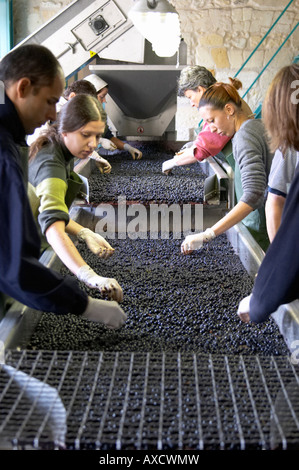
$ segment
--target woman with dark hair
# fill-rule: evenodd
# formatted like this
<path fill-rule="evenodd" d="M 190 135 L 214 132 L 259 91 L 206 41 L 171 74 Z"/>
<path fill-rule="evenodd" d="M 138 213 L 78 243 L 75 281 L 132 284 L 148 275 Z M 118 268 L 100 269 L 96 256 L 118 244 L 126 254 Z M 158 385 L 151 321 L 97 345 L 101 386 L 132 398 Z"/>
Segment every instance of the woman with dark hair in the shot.
<path fill-rule="evenodd" d="M 242 107 L 242 100 L 236 89 L 240 86 L 240 82 L 230 78 L 231 84 L 217 82 L 206 90 L 199 103 L 199 108 L 204 121 L 209 124 L 211 132 L 232 138 L 232 145 L 235 164 L 235 188 L 237 203 L 230 212 L 221 219 L 212 227 L 201 233 L 187 236 L 182 245 L 182 253 L 187 254 L 202 247 L 203 243 L 210 241 L 236 224 L 242 221 L 261 245 L 263 249 L 267 248 L 269 242 L 267 237 L 264 210 L 265 194 L 267 186 L 267 181 L 272 159 L 272 155 L 269 150 L 263 125 L 260 119 L 251 119 Z"/>
<path fill-rule="evenodd" d="M 281 306 L 293 302 L 298 304 L 299 292 L 299 170 L 298 163 L 294 175 L 284 206 L 280 225 L 260 267 L 253 290 L 251 295 L 243 299 L 239 306 L 238 313 L 242 321 L 247 322 L 252 321 L 258 323 L 264 321 Z M 299 153 L 299 64 L 292 64 L 281 69 L 274 78 L 267 92 L 262 111 L 262 116 L 271 141 L 271 150 L 279 149 L 284 154 L 289 149 Z"/>
<path fill-rule="evenodd" d="M 37 220 L 42 234 L 63 262 L 77 278 L 91 287 L 98 289 L 116 301 L 122 301 L 122 290 L 116 280 L 99 276 L 86 264 L 68 235 L 72 235 L 85 242 L 91 251 L 103 258 L 111 256 L 114 250 L 104 238 L 70 219 L 68 210 L 74 198 L 79 191 L 82 183 L 81 179 L 72 169 L 74 158 L 85 159 L 93 152 L 104 129 L 105 124 L 102 120 L 100 106 L 96 98 L 86 94 L 79 94 L 74 97 L 62 107 L 57 122 L 48 128 L 30 147 L 29 176 L 29 194 L 33 213 Z"/>

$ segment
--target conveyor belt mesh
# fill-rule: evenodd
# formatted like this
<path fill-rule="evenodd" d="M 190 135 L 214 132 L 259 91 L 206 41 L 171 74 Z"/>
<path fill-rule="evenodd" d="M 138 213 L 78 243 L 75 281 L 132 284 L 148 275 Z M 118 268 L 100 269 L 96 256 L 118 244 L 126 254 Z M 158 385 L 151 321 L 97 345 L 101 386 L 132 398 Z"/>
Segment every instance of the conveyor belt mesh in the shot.
<path fill-rule="evenodd" d="M 1 447 L 45 449 L 49 448 L 117 450 L 178 450 L 223 449 L 227 450 L 252 449 L 287 449 L 299 447 L 299 387 L 297 367 L 288 356 L 270 357 L 219 356 L 172 353 L 80 352 L 8 351 L 0 372 L 0 437 Z"/>

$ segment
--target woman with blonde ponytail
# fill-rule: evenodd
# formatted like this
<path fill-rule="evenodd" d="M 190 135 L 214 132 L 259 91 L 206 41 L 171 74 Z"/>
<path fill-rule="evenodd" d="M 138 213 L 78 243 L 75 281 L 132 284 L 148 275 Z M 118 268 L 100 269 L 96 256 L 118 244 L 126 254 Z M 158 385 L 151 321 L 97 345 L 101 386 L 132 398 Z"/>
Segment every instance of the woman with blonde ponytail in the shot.
<path fill-rule="evenodd" d="M 236 204 L 230 212 L 216 223 L 213 227 L 209 228 L 204 232 L 186 237 L 181 248 L 183 253 L 187 254 L 202 247 L 203 243 L 211 240 L 223 233 L 239 222 L 243 222 L 265 251 L 269 244 L 266 227 L 264 209 L 267 181 L 273 155 L 270 152 L 264 127 L 261 119 L 253 119 L 244 108 L 244 102 L 237 91 L 241 86 L 241 81 L 234 79 L 230 79 L 230 83 L 217 82 L 208 88 L 203 95 L 199 103 L 199 110 L 204 121 L 209 124 L 211 132 L 232 138 L 232 146 L 235 165 L 234 169 L 235 181 Z"/>

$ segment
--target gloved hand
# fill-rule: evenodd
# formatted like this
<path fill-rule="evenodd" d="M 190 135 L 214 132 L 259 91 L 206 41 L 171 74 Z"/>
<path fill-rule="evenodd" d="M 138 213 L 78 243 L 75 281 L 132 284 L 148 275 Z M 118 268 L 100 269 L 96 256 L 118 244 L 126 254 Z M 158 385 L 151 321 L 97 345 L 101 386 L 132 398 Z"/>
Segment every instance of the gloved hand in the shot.
<path fill-rule="evenodd" d="M 192 141 L 188 142 L 186 142 L 181 148 L 181 150 L 184 150 L 193 146 L 194 146 L 194 142 Z"/>
<path fill-rule="evenodd" d="M 142 157 L 142 152 L 139 150 L 126 143 L 124 145 L 124 149 L 128 151 L 131 154 L 133 159 L 141 159 Z"/>
<path fill-rule="evenodd" d="M 250 303 L 251 297 L 252 295 L 250 293 L 250 295 L 242 299 L 243 300 L 239 303 L 238 312 L 237 312 L 242 322 L 243 321 L 245 323 L 249 323 L 250 319 L 250 314 L 249 316 L 250 308 Z"/>
<path fill-rule="evenodd" d="M 83 265 L 79 270 L 77 274 L 77 278 L 88 286 L 92 288 L 98 289 L 101 293 L 107 295 L 109 299 L 115 300 L 119 302 L 123 301 L 123 293 L 122 289 L 118 283 L 115 279 L 111 278 L 102 277 L 96 274 L 89 265 Z"/>
<path fill-rule="evenodd" d="M 117 149 L 117 147 L 111 140 L 103 138 L 101 138 L 99 139 L 99 143 L 104 149 L 108 150 L 113 151 Z"/>
<path fill-rule="evenodd" d="M 192 146 L 188 147 L 184 150 L 179 151 L 181 152 L 176 153 L 172 159 L 165 161 L 162 165 L 162 172 L 167 175 L 168 175 L 175 166 L 179 166 L 180 165 L 180 161 L 183 157 L 192 156 L 194 155 L 194 151 L 195 147 L 193 144 Z"/>
<path fill-rule="evenodd" d="M 99 155 L 98 153 L 94 151 L 90 156 L 90 158 L 92 158 L 94 160 L 97 167 L 100 171 L 102 173 L 106 173 L 106 174 L 110 173 L 112 167 L 111 167 L 110 163 Z"/>
<path fill-rule="evenodd" d="M 162 172 L 167 175 L 171 172 L 172 169 L 176 166 L 176 162 L 175 158 L 171 158 L 173 159 L 168 160 L 164 162 L 163 161 L 162 168 Z"/>
<path fill-rule="evenodd" d="M 104 259 L 109 258 L 114 252 L 114 248 L 112 248 L 110 244 L 105 240 L 105 238 L 98 234 L 87 228 L 83 228 L 78 232 L 77 237 L 80 240 L 84 241 L 90 250 L 95 254 Z"/>
<path fill-rule="evenodd" d="M 127 316 L 120 306 L 114 301 L 109 301 L 88 297 L 88 304 L 86 310 L 83 312 L 82 317 L 94 322 L 98 322 L 103 324 L 112 329 L 118 329 L 126 322 Z"/>
<path fill-rule="evenodd" d="M 203 243 L 208 242 L 213 239 L 215 238 L 215 234 L 213 230 L 209 228 L 205 230 L 205 231 L 198 234 L 192 235 L 188 235 L 185 239 L 181 246 L 181 249 L 182 253 L 187 254 L 191 253 L 193 250 L 197 250 L 201 248 L 202 248 Z"/>

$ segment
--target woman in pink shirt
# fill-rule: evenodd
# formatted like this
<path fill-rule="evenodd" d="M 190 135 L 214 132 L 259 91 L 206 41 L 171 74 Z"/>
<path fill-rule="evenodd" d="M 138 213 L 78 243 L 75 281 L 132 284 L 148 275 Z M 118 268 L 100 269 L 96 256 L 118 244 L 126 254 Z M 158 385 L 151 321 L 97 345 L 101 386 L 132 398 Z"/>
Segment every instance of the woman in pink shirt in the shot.
<path fill-rule="evenodd" d="M 217 155 L 229 141 L 230 137 L 220 135 L 211 131 L 208 122 L 204 124 L 196 139 L 191 145 L 183 149 L 171 159 L 164 162 L 162 167 L 162 171 L 167 174 L 176 166 L 189 165 L 204 160 L 209 157 Z M 204 67 L 200 66 L 189 66 L 184 68 L 181 72 L 178 84 L 178 96 L 184 96 L 188 98 L 192 107 L 198 108 L 200 100 L 203 94 L 208 87 L 217 82 L 212 73 Z M 242 107 L 250 117 L 252 112 L 248 105 L 243 101 Z"/>

